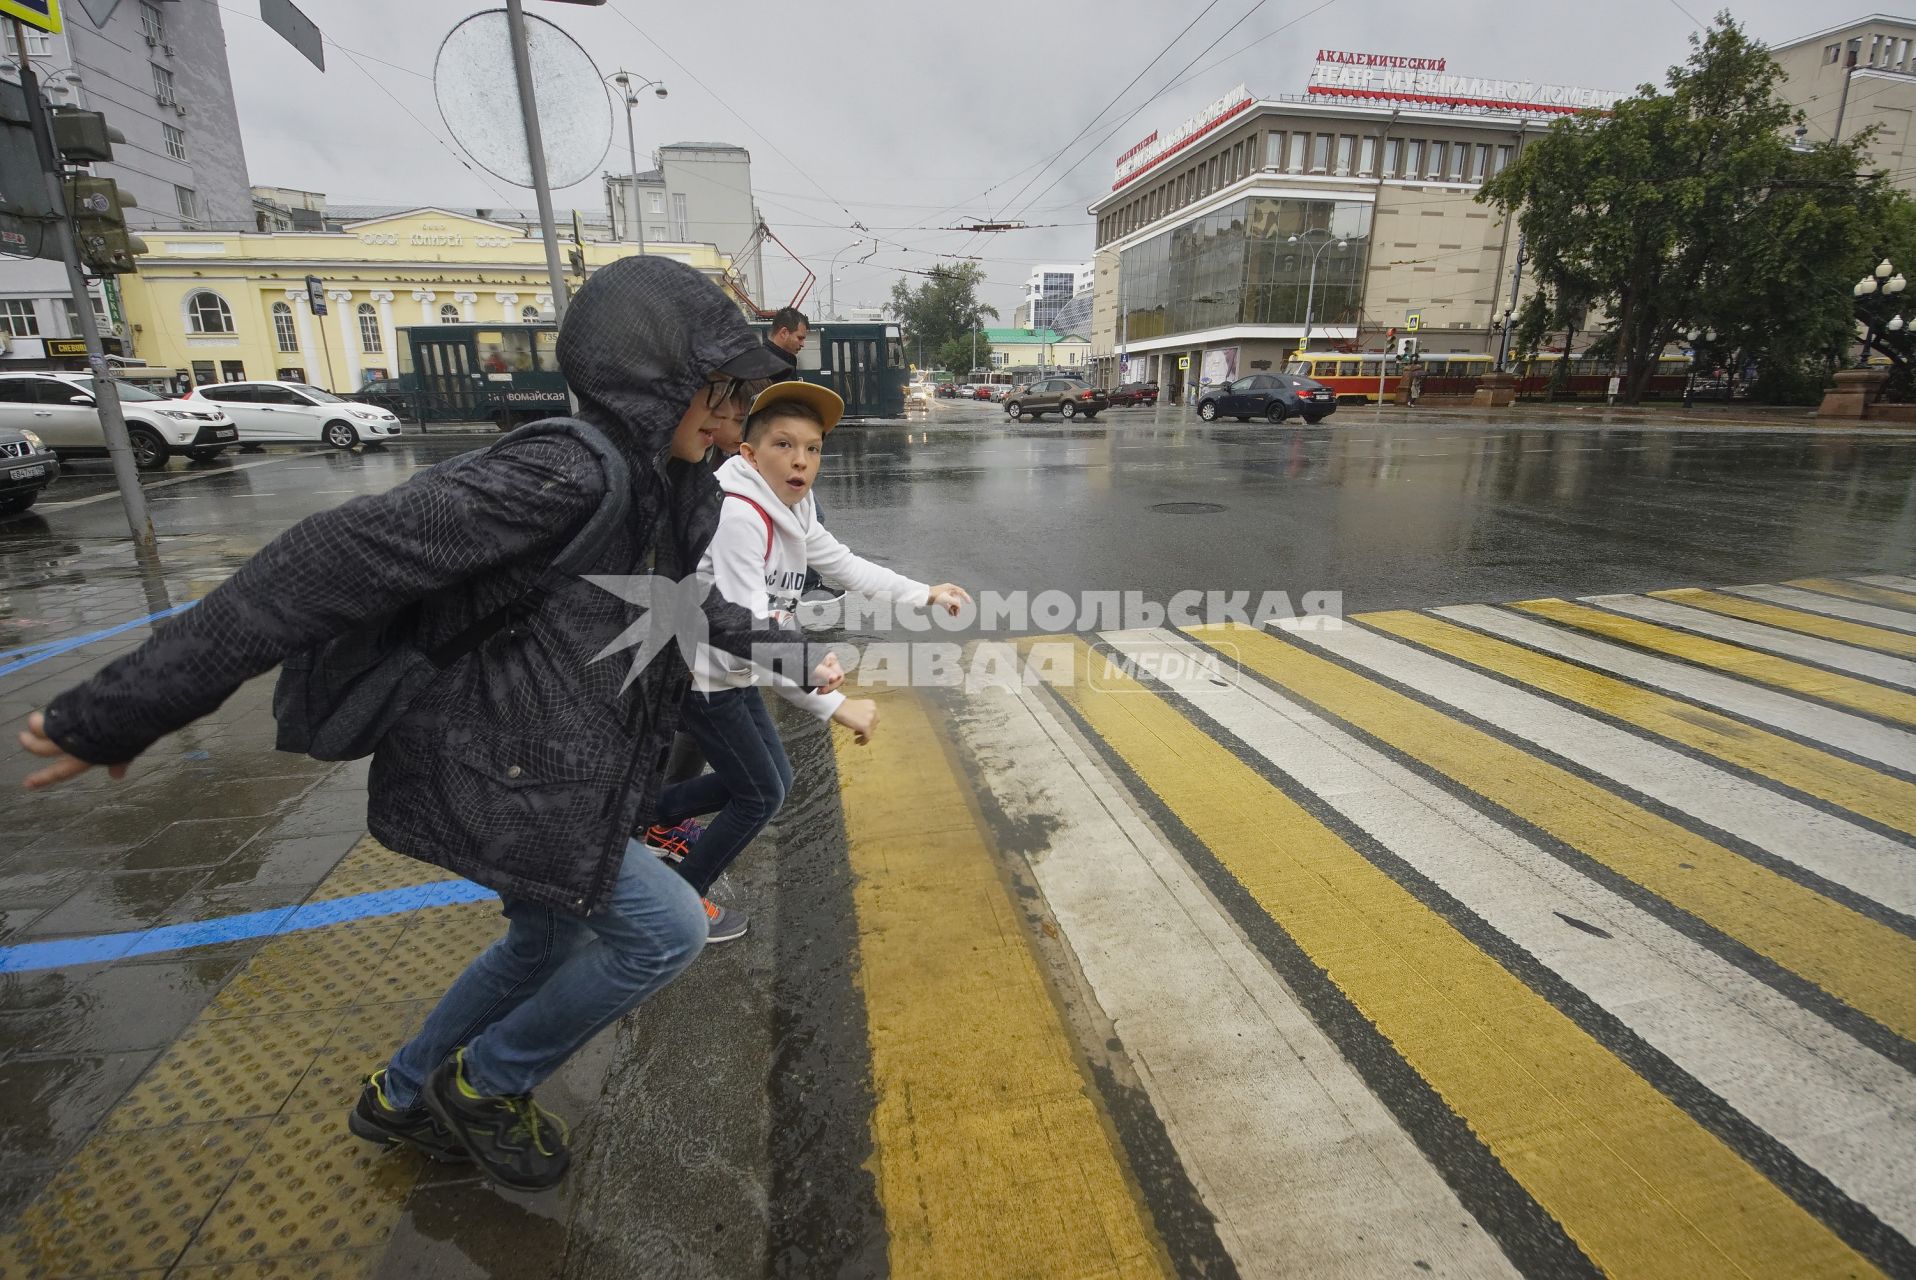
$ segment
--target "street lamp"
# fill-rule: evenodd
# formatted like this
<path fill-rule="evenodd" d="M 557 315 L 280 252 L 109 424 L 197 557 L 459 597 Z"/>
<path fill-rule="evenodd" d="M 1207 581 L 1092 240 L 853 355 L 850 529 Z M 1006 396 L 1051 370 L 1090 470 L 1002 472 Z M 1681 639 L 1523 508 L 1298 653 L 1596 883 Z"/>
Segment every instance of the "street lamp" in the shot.
<path fill-rule="evenodd" d="M 636 74 L 621 69 L 606 80 L 618 88 L 626 109 L 631 191 L 631 205 L 628 215 L 632 240 L 643 251 L 643 236 L 640 220 L 637 161 L 632 111 L 639 101 L 638 92 L 649 87 L 659 99 L 668 97 L 668 89 L 658 80 L 636 80 Z"/>
<path fill-rule="evenodd" d="M 1334 245 L 1340 249 L 1348 247 L 1348 239 L 1334 237 L 1328 230 L 1324 229 L 1325 238 L 1313 255 L 1309 284 L 1307 290 L 1307 305 L 1304 326 L 1304 333 L 1298 349 L 1300 355 L 1307 353 L 1313 321 L 1314 290 L 1318 264 L 1323 253 Z M 1312 231 L 1306 231 L 1303 236 L 1293 234 L 1287 238 L 1290 244 L 1307 244 Z"/>
<path fill-rule="evenodd" d="M 1886 257 L 1867 275 L 1857 281 L 1852 290 L 1853 297 L 1861 299 L 1880 291 L 1887 296 L 1900 295 L 1907 286 L 1907 281 Z M 1874 323 L 1865 318 L 1865 331 L 1857 364 L 1858 369 L 1868 367 L 1870 347 L 1876 334 Z M 1901 332 L 1905 326 L 1900 313 L 1884 326 L 1891 332 Z"/>
<path fill-rule="evenodd" d="M 836 265 L 843 253 L 856 248 L 865 241 L 861 238 L 835 252 L 831 261 L 831 267 L 828 277 L 828 309 L 831 313 L 828 319 L 837 319 L 837 312 L 835 300 L 835 285 L 837 276 Z M 874 241 L 874 253 L 876 248 Z"/>

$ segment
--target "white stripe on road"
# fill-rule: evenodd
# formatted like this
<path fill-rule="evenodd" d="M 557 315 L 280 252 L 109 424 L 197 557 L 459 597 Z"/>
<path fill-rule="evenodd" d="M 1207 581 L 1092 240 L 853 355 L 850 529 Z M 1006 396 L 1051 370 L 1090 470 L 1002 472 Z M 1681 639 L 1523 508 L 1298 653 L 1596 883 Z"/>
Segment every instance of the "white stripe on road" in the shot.
<path fill-rule="evenodd" d="M 194 473 L 141 485 L 143 493 L 199 480 L 214 478 L 290 460 L 299 455 L 289 455 L 245 463 L 233 464 L 219 469 Z M 42 511 L 67 508 L 120 499 L 117 488 L 107 492 L 73 500 L 37 504 L 36 509 Z"/>
<path fill-rule="evenodd" d="M 1916 769 L 1916 734 L 1766 687 L 1585 634 L 1556 627 L 1535 618 L 1486 605 L 1458 605 L 1431 609 L 1436 616 L 1778 729 L 1805 740 L 1841 749 L 1855 756 L 1900 769 Z"/>
<path fill-rule="evenodd" d="M 1601 776 L 1608 778 L 1896 911 L 1916 917 L 1916 848 L 1678 751 L 1666 745 L 1372 631 L 1348 625 L 1340 629 L 1286 632 L 1293 640 L 1316 647 L 1404 686 L 1426 703 L 1455 708 Z"/>
<path fill-rule="evenodd" d="M 1916 632 L 1916 613 L 1785 586 L 1751 585 L 1722 589 L 1727 593 L 1781 606 L 1906 632 Z"/>
<path fill-rule="evenodd" d="M 1916 1234 L 1916 1186 L 1901 1161 L 1882 1159 L 1883 1150 L 1916 1150 L 1916 1079 L 1717 955 L 1301 705 L 1251 678 L 1225 689 L 1212 684 L 1195 647 L 1164 632 L 1106 633 L 1105 638 L 1130 656 L 1171 649 L 1192 661 L 1160 665 L 1166 684 L 1501 934 L 1583 993 L 1804 1161 L 1906 1236 Z M 1592 924 L 1615 936 L 1604 939 L 1565 925 L 1558 912 Z"/>
<path fill-rule="evenodd" d="M 1617 594 L 1581 598 L 1585 603 L 1655 623 L 1818 664 L 1840 672 L 1862 676 L 1899 687 L 1916 689 L 1916 662 L 1877 653 L 1844 644 L 1732 618 L 1662 600 L 1637 595 Z"/>
<path fill-rule="evenodd" d="M 995 690 L 966 699 L 957 721 L 967 750 L 983 767 L 997 802 L 1013 820 L 1029 817 L 1054 834 L 1028 864 L 1099 1005 L 1112 1021 L 1192 1181 L 1217 1219 L 1219 1235 L 1244 1275 L 1412 1274 L 1421 1261 L 1441 1275 L 1513 1276 L 1509 1263 L 1362 1080 L 1306 1015 L 1281 981 L 1039 693 Z"/>
<path fill-rule="evenodd" d="M 1916 577 L 1892 574 L 1861 576 L 1856 580 L 1867 584 L 1881 586 L 1903 591 L 1916 592 Z"/>

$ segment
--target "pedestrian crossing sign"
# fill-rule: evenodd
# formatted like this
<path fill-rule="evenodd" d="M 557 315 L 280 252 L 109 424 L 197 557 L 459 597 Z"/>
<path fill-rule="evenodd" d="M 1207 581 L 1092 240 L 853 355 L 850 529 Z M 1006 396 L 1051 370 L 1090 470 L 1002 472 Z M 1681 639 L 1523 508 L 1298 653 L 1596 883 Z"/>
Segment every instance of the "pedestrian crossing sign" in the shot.
<path fill-rule="evenodd" d="M 1421 327 L 1421 311 L 1411 311 L 1406 314 L 1405 330 L 1410 333 L 1420 332 Z"/>
<path fill-rule="evenodd" d="M 51 33 L 59 33 L 62 29 L 60 10 L 60 0 L 0 0 L 0 18 L 14 18 L 32 28 Z"/>

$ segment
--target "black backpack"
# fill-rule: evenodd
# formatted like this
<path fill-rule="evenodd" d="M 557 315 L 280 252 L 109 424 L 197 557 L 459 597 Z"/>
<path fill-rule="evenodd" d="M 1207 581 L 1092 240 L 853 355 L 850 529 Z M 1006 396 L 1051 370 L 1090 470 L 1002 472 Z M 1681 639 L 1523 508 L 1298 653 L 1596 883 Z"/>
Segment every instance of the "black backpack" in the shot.
<path fill-rule="evenodd" d="M 627 522 L 632 501 L 628 464 L 599 429 L 576 418 L 552 418 L 518 427 L 490 446 L 441 462 L 434 470 L 470 465 L 493 450 L 538 436 L 569 435 L 593 451 L 606 477 L 606 494 L 598 509 L 534 583 L 508 604 L 480 618 L 439 645 L 423 650 L 414 645 L 421 607 L 417 602 L 286 659 L 272 695 L 278 749 L 327 761 L 366 757 L 439 672 L 471 653 L 503 629 L 515 635 L 514 621 L 535 613 L 549 593 L 590 568 L 615 531 Z"/>

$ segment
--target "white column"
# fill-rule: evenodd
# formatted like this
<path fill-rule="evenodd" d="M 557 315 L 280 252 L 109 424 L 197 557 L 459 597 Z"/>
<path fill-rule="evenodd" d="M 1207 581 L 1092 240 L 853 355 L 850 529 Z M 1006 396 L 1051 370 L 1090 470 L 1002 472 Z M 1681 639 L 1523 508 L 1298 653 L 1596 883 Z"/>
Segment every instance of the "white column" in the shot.
<path fill-rule="evenodd" d="M 285 290 L 286 299 L 293 310 L 297 329 L 300 362 L 306 376 L 311 377 L 314 371 L 314 352 L 318 351 L 311 326 L 311 317 L 308 294 L 304 288 Z"/>
<path fill-rule="evenodd" d="M 539 310 L 543 320 L 544 313 L 553 306 L 553 296 L 549 293 L 544 292 L 536 294 L 535 303 Z"/>
<path fill-rule="evenodd" d="M 360 352 L 357 330 L 357 317 L 350 290 L 328 290 L 327 297 L 337 315 L 342 344 L 342 353 L 347 373 L 344 390 L 351 391 L 360 385 Z"/>
<path fill-rule="evenodd" d="M 438 323 L 433 305 L 436 300 L 436 295 L 433 291 L 421 289 L 413 291 L 412 297 L 420 304 L 421 325 L 430 325 Z"/>
<path fill-rule="evenodd" d="M 520 319 L 517 310 L 519 299 L 519 294 L 508 292 L 494 294 L 501 307 L 503 323 L 515 323 Z"/>
<path fill-rule="evenodd" d="M 384 348 L 382 363 L 390 376 L 397 376 L 399 364 L 397 343 L 391 307 L 394 297 L 393 291 L 375 290 L 370 295 L 378 310 L 378 321 Z"/>
<path fill-rule="evenodd" d="M 470 324 L 476 320 L 475 307 L 477 300 L 477 293 L 460 291 L 454 294 L 454 301 L 459 304 L 463 321 Z"/>

